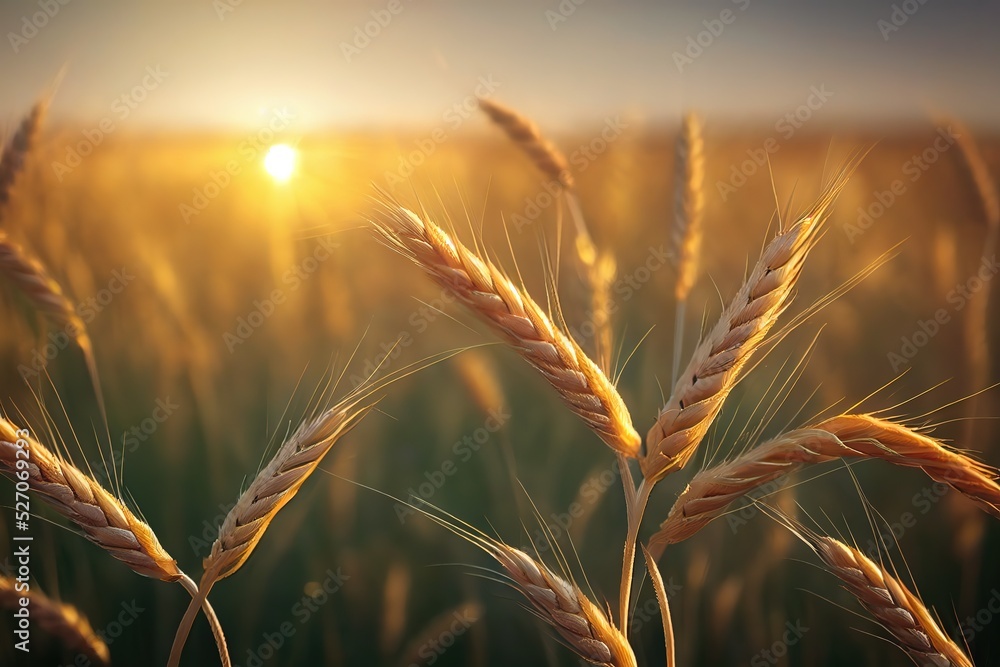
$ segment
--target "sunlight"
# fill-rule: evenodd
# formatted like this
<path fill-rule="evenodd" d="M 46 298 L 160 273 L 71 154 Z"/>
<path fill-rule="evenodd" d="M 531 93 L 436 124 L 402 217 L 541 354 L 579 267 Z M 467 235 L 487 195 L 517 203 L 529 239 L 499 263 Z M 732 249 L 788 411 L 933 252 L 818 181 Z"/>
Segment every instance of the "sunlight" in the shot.
<path fill-rule="evenodd" d="M 270 148 L 265 158 L 264 163 L 265 170 L 278 182 L 284 182 L 288 181 L 294 171 L 296 163 L 296 151 L 291 147 L 285 144 L 276 144 Z"/>

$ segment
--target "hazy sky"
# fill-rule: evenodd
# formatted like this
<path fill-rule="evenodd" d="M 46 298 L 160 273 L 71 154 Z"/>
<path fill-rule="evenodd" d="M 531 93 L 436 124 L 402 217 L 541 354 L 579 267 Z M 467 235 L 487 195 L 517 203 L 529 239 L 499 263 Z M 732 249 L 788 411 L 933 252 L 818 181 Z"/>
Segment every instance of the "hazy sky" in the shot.
<path fill-rule="evenodd" d="M 494 80 L 496 97 L 526 110 L 546 125 L 596 121 L 624 110 L 652 119 L 674 119 L 682 108 L 695 107 L 723 119 L 772 122 L 809 100 L 811 86 L 827 91 L 815 114 L 830 120 L 846 117 L 913 118 L 938 109 L 958 114 L 973 122 L 1000 126 L 1000 0 L 854 0 L 845 2 L 738 0 L 659 2 L 580 0 L 505 1 L 411 0 L 268 2 L 261 0 L 182 0 L 163 2 L 60 0 L 0 1 L 2 95 L 0 120 L 9 126 L 66 67 L 53 112 L 91 124 L 128 111 L 128 124 L 178 127 L 258 125 L 262 108 L 288 107 L 305 127 L 361 123 L 423 125 L 438 122 L 451 106 L 474 92 L 481 77 Z M 126 98 L 137 85 L 142 102 Z M 369 37 L 356 39 L 368 22 Z M 705 46 L 689 50 L 689 39 Z"/>

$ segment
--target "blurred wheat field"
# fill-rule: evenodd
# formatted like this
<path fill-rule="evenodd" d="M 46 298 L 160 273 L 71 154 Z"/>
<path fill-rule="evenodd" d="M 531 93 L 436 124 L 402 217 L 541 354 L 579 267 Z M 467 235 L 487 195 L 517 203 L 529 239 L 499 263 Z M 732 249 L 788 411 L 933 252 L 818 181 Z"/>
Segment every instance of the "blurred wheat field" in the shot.
<path fill-rule="evenodd" d="M 567 327 L 590 352 L 595 341 L 563 211 L 519 153 L 495 136 L 469 130 L 437 144 L 404 179 L 400 164 L 426 144 L 427 134 L 280 135 L 298 150 L 297 171 L 287 183 L 276 183 L 261 167 L 265 147 L 246 149 L 247 135 L 112 135 L 66 174 L 52 167 L 81 136 L 75 127 L 46 128 L 3 213 L 4 228 L 42 257 L 87 322 L 101 374 L 113 443 L 106 442 L 84 361 L 12 289 L 2 289 L 4 411 L 40 429 L 42 402 L 78 465 L 88 461 L 98 479 L 116 479 L 185 571 L 199 571 L 220 522 L 260 465 L 303 417 L 314 389 L 342 373 L 343 394 L 372 372 L 385 375 L 448 350 L 473 348 L 394 383 L 373 413 L 336 447 L 265 537 L 237 581 L 221 582 L 212 595 L 236 664 L 490 665 L 523 662 L 571 665 L 573 660 L 500 584 L 469 574 L 490 559 L 367 486 L 399 498 L 418 496 L 518 546 L 550 551 L 528 497 L 551 532 L 572 540 L 598 600 L 614 600 L 624 527 L 620 476 L 610 457 L 527 367 L 439 290 L 375 241 L 366 223 L 378 187 L 420 206 L 512 269 L 543 304 L 549 279 L 556 281 Z M 882 409 L 940 424 L 935 435 L 996 465 L 1000 392 L 984 390 L 999 378 L 997 290 L 989 291 L 984 335 L 993 356 L 986 373 L 969 370 L 969 308 L 996 271 L 981 201 L 957 146 L 934 148 L 940 133 L 928 124 L 887 135 L 829 130 L 797 133 L 760 165 L 754 160 L 768 133 L 706 125 L 704 269 L 688 301 L 685 356 L 717 315 L 778 226 L 814 200 L 826 177 L 852 148 L 878 140 L 842 193 L 822 239 L 805 266 L 790 315 L 805 311 L 899 244 L 893 259 L 790 333 L 737 388 L 694 463 L 700 467 L 832 408 Z M 680 664 L 778 664 L 762 654 L 798 626 L 802 641 L 784 641 L 785 664 L 911 664 L 869 621 L 850 614 L 857 606 L 774 521 L 747 505 L 670 550 L 660 566 L 671 589 Z M 911 571 L 925 603 L 937 610 L 944 628 L 984 666 L 1000 652 L 1000 623 L 976 631 L 966 622 L 998 595 L 1000 530 L 956 492 L 940 491 L 918 472 L 866 462 L 803 471 L 768 495 L 768 502 L 849 534 L 863 551 L 882 536 L 893 564 Z M 673 212 L 674 130 L 627 119 L 619 134 L 595 144 L 601 125 L 557 138 L 568 154 L 596 242 L 615 253 L 619 277 L 612 287 L 620 390 L 639 424 L 651 423 L 670 383 L 674 273 L 663 259 Z M 54 523 L 37 519 L 35 577 L 106 633 L 115 664 L 162 663 L 186 602 L 177 591 L 133 576 Z M 662 650 L 658 610 L 647 583 L 638 594 L 632 632 L 640 664 L 656 664 Z M 187 652 L 205 665 L 217 658 L 207 626 L 197 622 Z M 662 518 L 684 485 L 671 477 L 654 493 L 649 512 Z M 993 174 L 1000 174 L 1000 138 L 979 132 L 975 139 Z M 31 664 L 65 664 L 68 658 L 53 644 Z M 0 522 L 0 541 L 10 545 L 11 525 Z M 15 651 L 3 644 L 3 664 L 15 664 Z M 880 517 L 870 525 L 865 499 Z"/>

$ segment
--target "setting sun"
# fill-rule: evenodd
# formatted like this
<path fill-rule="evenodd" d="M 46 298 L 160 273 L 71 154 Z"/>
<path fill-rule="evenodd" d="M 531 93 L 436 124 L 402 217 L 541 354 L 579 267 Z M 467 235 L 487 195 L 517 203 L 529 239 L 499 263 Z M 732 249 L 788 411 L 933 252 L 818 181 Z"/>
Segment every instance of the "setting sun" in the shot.
<path fill-rule="evenodd" d="M 264 163 L 265 170 L 277 181 L 284 182 L 290 178 L 295 168 L 296 158 L 296 151 L 291 147 L 285 144 L 276 144 L 270 148 L 265 158 Z"/>

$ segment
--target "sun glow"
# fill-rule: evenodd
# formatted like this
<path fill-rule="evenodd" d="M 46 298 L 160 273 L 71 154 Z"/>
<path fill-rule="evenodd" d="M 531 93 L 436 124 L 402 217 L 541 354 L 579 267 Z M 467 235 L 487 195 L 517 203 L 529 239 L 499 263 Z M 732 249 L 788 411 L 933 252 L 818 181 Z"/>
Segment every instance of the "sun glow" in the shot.
<path fill-rule="evenodd" d="M 294 171 L 296 163 L 296 151 L 291 147 L 285 144 L 276 144 L 269 149 L 264 160 L 264 166 L 266 171 L 278 182 L 284 182 L 288 181 Z"/>

